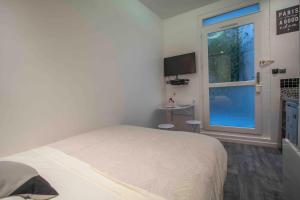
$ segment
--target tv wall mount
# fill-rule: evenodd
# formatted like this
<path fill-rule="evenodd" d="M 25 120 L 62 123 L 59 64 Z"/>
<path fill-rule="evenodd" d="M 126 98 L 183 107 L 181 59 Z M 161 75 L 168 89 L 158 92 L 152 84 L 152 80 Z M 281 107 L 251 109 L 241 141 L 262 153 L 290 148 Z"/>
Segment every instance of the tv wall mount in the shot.
<path fill-rule="evenodd" d="M 189 79 L 180 79 L 179 80 L 178 75 L 176 75 L 176 78 L 172 80 L 169 80 L 165 83 L 172 85 L 188 85 L 190 81 Z"/>

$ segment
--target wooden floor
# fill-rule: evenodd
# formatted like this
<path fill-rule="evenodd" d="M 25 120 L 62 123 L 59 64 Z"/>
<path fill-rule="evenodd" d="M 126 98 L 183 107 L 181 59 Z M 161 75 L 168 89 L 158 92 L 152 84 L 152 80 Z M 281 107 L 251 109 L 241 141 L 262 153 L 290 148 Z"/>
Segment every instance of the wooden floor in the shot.
<path fill-rule="evenodd" d="M 228 153 L 228 173 L 224 188 L 224 200 L 283 200 L 282 195 L 282 157 L 279 151 L 275 149 L 239 144 L 223 143 Z"/>

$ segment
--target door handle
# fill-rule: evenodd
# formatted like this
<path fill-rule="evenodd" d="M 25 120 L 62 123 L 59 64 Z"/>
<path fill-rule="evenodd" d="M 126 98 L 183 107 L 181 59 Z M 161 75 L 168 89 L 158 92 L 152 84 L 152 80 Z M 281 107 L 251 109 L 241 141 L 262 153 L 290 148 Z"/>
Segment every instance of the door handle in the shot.
<path fill-rule="evenodd" d="M 260 62 L 259 60 L 259 65 L 262 67 L 264 67 L 272 64 L 276 61 L 272 60 L 261 60 Z"/>
<path fill-rule="evenodd" d="M 256 93 L 259 94 L 261 93 L 262 85 L 260 84 L 261 82 L 261 76 L 260 72 L 257 72 L 256 75 Z"/>
<path fill-rule="evenodd" d="M 256 75 L 256 84 L 259 85 L 260 85 L 261 79 L 261 77 L 260 72 L 257 72 Z"/>

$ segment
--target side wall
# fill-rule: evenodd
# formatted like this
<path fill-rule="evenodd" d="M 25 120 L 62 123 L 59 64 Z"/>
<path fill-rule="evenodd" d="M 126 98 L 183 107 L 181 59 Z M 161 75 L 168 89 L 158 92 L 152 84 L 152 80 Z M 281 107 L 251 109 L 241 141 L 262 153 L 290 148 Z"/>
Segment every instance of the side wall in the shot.
<path fill-rule="evenodd" d="M 265 25 L 270 27 L 270 53 L 269 59 L 275 60 L 275 63 L 268 67 L 270 77 L 271 75 L 271 68 L 287 68 L 287 74 L 274 76 L 270 78 L 270 90 L 271 96 L 269 102 L 271 106 L 270 111 L 268 122 L 270 124 L 268 129 L 262 137 L 274 144 L 278 141 L 280 118 L 280 79 L 285 78 L 299 77 L 299 32 L 295 32 L 281 35 L 276 35 L 276 10 L 299 4 L 299 0 L 282 1 L 280 0 L 270 0 L 270 14 L 269 19 L 270 23 Z M 164 57 L 172 56 L 195 51 L 201 56 L 201 39 L 199 27 L 199 16 L 206 15 L 211 12 L 216 12 L 227 7 L 231 7 L 241 2 L 236 0 L 225 1 L 223 0 L 195 10 L 164 20 Z M 201 58 L 198 62 L 198 73 L 191 75 L 184 75 L 183 77 L 189 78 L 191 81 L 190 85 L 186 86 L 165 86 L 166 99 L 175 92 L 177 102 L 182 103 L 190 103 L 194 100 L 196 101 L 197 111 L 199 120 L 203 119 L 203 102 L 202 67 Z"/>
<path fill-rule="evenodd" d="M 72 135 L 77 134 L 101 127 L 124 123 L 152 127 L 155 108 L 162 102 L 162 21 L 137 0 L 10 0 L 0 0 L 0 109 L 1 113 L 0 128 L 0 156 L 12 153 L 52 142 Z"/>

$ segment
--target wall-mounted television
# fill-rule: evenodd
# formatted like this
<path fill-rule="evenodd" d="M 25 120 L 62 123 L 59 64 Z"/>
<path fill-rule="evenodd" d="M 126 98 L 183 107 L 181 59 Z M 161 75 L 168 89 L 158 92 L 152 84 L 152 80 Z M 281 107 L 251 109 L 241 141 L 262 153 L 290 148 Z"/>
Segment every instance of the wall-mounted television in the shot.
<path fill-rule="evenodd" d="M 189 74 L 196 73 L 196 57 L 195 53 L 188 53 L 190 54 L 178 55 L 180 56 L 169 57 L 164 59 L 164 75 L 167 76 L 176 76 L 182 74 Z"/>

